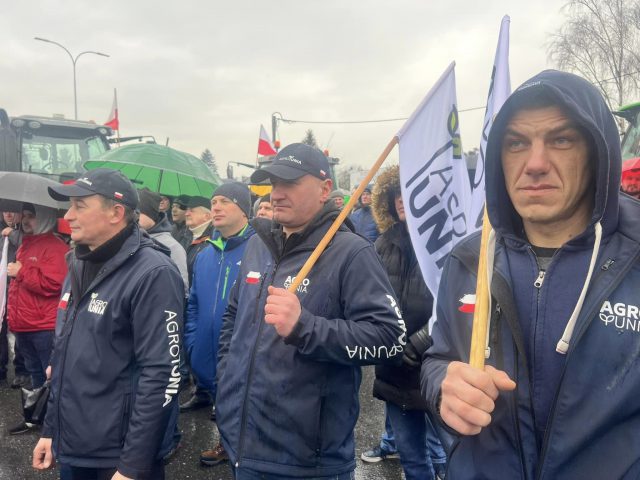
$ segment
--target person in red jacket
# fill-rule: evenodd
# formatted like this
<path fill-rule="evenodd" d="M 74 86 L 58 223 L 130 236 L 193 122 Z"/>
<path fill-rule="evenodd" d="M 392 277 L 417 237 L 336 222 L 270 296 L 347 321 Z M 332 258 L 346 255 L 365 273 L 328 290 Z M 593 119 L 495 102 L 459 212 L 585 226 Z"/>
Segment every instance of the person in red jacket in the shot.
<path fill-rule="evenodd" d="M 65 256 L 69 248 L 65 242 L 53 233 L 56 223 L 56 211 L 50 208 L 24 203 L 21 227 L 24 234 L 22 243 L 16 254 L 16 261 L 8 264 L 7 269 L 8 276 L 13 278 L 9 288 L 8 302 L 8 322 L 10 330 L 15 333 L 18 346 L 25 359 L 25 365 L 31 377 L 33 389 L 42 386 L 46 377 L 45 372 L 48 365 L 53 341 L 57 310 L 63 281 L 67 272 Z M 24 422 L 10 430 L 9 434 L 17 434 L 27 431 L 31 426 Z"/>

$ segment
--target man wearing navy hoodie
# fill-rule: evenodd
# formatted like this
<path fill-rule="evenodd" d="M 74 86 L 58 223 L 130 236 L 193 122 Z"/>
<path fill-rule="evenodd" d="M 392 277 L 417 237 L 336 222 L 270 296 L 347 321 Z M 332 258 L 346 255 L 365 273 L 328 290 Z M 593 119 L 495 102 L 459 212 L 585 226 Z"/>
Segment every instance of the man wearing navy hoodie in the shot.
<path fill-rule="evenodd" d="M 483 371 L 467 366 L 472 318 L 467 300 L 475 290 L 480 235 L 475 235 L 458 244 L 447 261 L 440 286 L 433 344 L 423 359 L 422 389 L 431 408 L 458 438 L 450 452 L 448 478 L 571 479 L 600 478 L 635 479 L 640 477 L 640 426 L 638 353 L 640 349 L 639 291 L 640 283 L 640 204 L 619 193 L 621 165 L 620 142 L 615 122 L 598 89 L 578 76 L 556 71 L 544 71 L 523 84 L 509 97 L 496 118 L 488 140 L 486 160 L 487 209 L 496 237 L 491 288 L 492 304 L 487 365 Z"/>

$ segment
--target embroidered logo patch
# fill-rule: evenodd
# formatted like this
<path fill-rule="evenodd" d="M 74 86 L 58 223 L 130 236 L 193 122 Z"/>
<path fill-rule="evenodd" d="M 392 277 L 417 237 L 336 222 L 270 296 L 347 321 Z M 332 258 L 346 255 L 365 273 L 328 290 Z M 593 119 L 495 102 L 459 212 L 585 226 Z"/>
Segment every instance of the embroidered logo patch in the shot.
<path fill-rule="evenodd" d="M 640 308 L 636 305 L 621 303 L 622 302 L 612 304 L 607 300 L 602 304 L 599 314 L 599 318 L 606 326 L 613 325 L 616 329 L 640 332 Z"/>
<path fill-rule="evenodd" d="M 103 315 L 109 302 L 98 299 L 98 293 L 91 293 L 91 300 L 89 304 L 88 311 L 99 315 Z"/>
<path fill-rule="evenodd" d="M 462 304 L 458 308 L 459 311 L 465 313 L 474 313 L 475 309 L 476 295 L 474 294 L 466 294 L 458 301 Z"/>
<path fill-rule="evenodd" d="M 251 284 L 256 284 L 260 281 L 261 275 L 259 272 L 251 271 L 247 274 L 246 279 L 246 283 Z"/>
<path fill-rule="evenodd" d="M 66 310 L 67 308 L 70 297 L 70 292 L 66 292 L 61 298 L 59 303 L 58 306 L 59 309 Z"/>

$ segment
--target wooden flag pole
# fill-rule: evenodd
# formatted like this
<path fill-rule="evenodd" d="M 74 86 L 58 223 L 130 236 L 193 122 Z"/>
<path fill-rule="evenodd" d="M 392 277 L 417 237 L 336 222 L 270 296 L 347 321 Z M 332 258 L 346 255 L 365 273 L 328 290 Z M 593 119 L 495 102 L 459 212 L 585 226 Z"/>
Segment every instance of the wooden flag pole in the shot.
<path fill-rule="evenodd" d="M 478 265 L 475 307 L 474 312 L 470 352 L 470 365 L 475 368 L 480 369 L 484 369 L 485 361 L 485 353 L 487 334 L 489 311 L 489 290 L 487 268 L 487 247 L 489 235 L 491 227 L 485 205 L 484 211 L 479 260 Z"/>
<path fill-rule="evenodd" d="M 331 226 L 300 270 L 289 287 L 287 291 L 295 292 L 325 249 L 328 244 L 351 211 L 353 207 L 365 189 L 388 156 L 398 142 L 398 138 L 394 136 L 360 184 Z"/>

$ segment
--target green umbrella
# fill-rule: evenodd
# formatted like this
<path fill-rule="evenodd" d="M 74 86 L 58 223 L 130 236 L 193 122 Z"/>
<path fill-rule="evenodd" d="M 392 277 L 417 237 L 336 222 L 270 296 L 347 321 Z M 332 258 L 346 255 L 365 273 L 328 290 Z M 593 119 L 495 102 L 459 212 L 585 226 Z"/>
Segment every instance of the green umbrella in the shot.
<path fill-rule="evenodd" d="M 128 178 L 132 181 L 137 188 L 147 188 L 162 195 L 173 196 L 181 195 L 211 197 L 217 186 L 222 183 L 219 177 L 211 172 L 207 166 L 201 160 L 194 156 L 171 148 L 155 144 L 136 144 L 124 146 L 108 151 L 85 162 L 83 166 L 88 170 L 102 167 L 121 171 Z"/>

